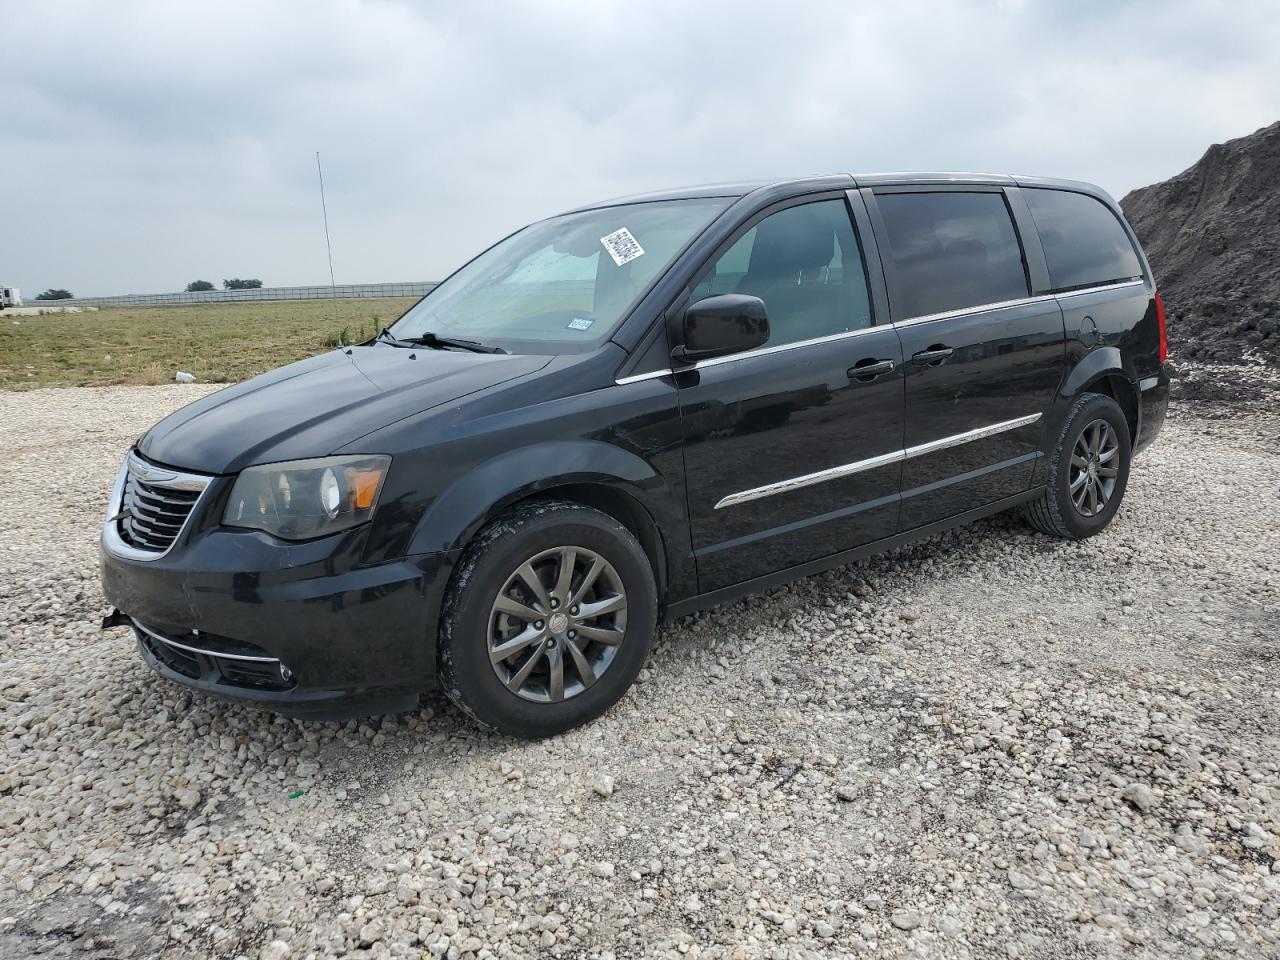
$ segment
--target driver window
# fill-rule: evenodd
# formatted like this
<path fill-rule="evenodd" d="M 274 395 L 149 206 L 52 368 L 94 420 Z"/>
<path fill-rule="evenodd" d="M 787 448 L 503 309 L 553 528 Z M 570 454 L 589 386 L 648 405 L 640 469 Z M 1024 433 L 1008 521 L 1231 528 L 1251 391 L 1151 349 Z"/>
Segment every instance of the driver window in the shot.
<path fill-rule="evenodd" d="M 871 312 L 867 282 L 857 242 L 844 200 L 827 200 L 790 207 L 769 216 L 751 228 L 715 261 L 712 267 L 694 289 L 693 301 L 720 294 L 737 293 L 759 297 L 765 302 L 770 326 L 769 347 L 813 339 L 871 326 Z"/>

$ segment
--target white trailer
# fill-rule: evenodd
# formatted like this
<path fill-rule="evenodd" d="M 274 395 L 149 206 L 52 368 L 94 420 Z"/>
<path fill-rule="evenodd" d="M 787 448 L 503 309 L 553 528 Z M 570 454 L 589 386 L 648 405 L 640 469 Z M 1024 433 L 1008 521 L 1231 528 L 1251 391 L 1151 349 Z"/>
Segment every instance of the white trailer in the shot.
<path fill-rule="evenodd" d="M 15 287 L 0 286 L 0 308 L 7 307 L 21 307 L 23 304 L 19 289 Z"/>

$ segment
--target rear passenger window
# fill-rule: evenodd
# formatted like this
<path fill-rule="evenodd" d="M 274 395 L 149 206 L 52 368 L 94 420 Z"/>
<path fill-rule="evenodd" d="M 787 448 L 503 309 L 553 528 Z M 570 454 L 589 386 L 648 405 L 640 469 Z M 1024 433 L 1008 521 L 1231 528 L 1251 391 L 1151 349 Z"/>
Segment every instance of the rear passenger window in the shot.
<path fill-rule="evenodd" d="M 872 325 L 867 282 L 859 248 L 844 200 L 831 200 L 792 206 L 762 219 L 720 256 L 692 293 L 693 301 L 720 294 L 737 293 L 759 297 L 765 302 L 770 328 L 768 347 L 818 338 Z"/>
<path fill-rule="evenodd" d="M 877 194 L 876 201 L 886 226 L 888 253 L 896 270 L 900 303 L 897 313 L 904 319 L 1027 297 L 1029 292 L 1021 249 L 1002 193 L 937 192 Z"/>
<path fill-rule="evenodd" d="M 1035 221 L 1047 262 L 1052 288 L 1059 290 L 1097 285 L 1141 277 L 1141 266 L 1128 236 L 1112 211 L 1096 198 L 1084 194 L 1052 189 L 1028 188 L 1022 190 Z"/>

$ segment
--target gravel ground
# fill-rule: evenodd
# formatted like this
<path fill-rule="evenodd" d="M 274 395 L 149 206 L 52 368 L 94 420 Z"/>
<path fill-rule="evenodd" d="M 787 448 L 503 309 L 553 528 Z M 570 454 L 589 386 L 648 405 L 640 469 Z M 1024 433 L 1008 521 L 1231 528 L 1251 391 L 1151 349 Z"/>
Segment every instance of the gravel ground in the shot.
<path fill-rule="evenodd" d="M 1280 415 L 1277 406 L 1176 408 L 1162 438 L 1138 463 L 1122 513 L 1107 532 L 1081 545 L 1050 540 L 1002 517 L 680 622 L 665 630 L 638 687 L 602 721 L 549 742 L 524 744 L 478 733 L 435 695 L 417 713 L 360 723 L 304 724 L 187 694 L 146 671 L 124 631 L 101 632 L 95 548 L 103 498 L 126 445 L 155 419 L 207 387 L 43 390 L 0 396 L 10 453 L 0 465 L 0 588 L 0 957 L 466 957 L 1275 957 L 1280 954 Z"/>

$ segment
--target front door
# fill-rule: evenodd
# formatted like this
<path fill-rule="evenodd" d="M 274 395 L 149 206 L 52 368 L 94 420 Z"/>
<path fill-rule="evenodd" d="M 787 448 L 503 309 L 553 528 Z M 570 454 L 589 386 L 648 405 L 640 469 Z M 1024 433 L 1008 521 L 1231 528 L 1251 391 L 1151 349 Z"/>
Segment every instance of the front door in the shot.
<path fill-rule="evenodd" d="M 845 196 L 794 203 L 756 216 L 713 258 L 695 286 L 690 301 L 733 291 L 763 298 L 770 322 L 770 339 L 761 349 L 702 362 L 677 375 L 684 438 L 688 507 L 700 592 L 717 590 L 896 533 L 903 424 L 902 356 L 897 333 L 874 314 L 863 255 Z"/>
<path fill-rule="evenodd" d="M 961 189 L 882 189 L 870 199 L 879 246 L 888 280 L 894 320 L 901 337 L 906 373 L 906 426 L 903 467 L 901 529 L 906 531 L 1028 490 L 1041 443 L 1043 416 L 1060 382 L 1065 362 L 1062 311 L 1052 297 L 1030 297 L 1026 261 L 1003 190 L 968 187 Z"/>

